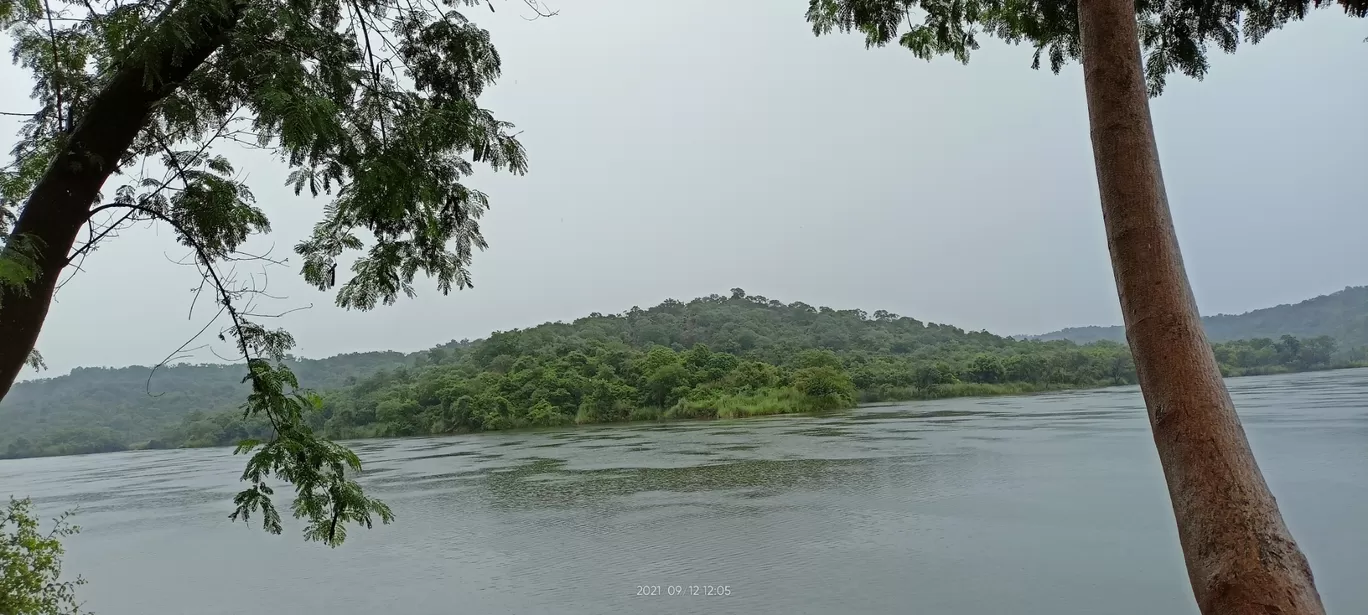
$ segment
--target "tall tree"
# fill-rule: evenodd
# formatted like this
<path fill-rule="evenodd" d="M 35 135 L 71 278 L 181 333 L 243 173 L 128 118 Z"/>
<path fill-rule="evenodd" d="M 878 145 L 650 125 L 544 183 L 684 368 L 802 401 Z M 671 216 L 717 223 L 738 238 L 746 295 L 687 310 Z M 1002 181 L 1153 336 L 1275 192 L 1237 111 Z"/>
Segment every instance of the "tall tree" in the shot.
<path fill-rule="evenodd" d="M 487 33 L 456 9 L 484 5 L 486 0 L 96 0 L 59 4 L 51 0 L 0 0 L 0 27 L 12 40 L 15 61 L 33 73 L 36 110 L 27 116 L 11 162 L 0 179 L 0 350 L 0 398 L 25 364 L 42 360 L 32 350 L 63 272 L 133 223 L 168 225 L 204 278 L 194 298 L 204 296 L 228 325 L 221 335 L 242 357 L 252 389 L 243 412 L 270 419 L 273 438 L 242 442 L 237 452 L 251 454 L 233 518 L 259 515 L 268 532 L 282 530 L 268 481 L 273 477 L 295 485 L 294 515 L 306 520 L 305 537 L 338 545 L 349 523 L 389 522 L 390 509 L 363 494 L 349 474 L 361 468 L 352 451 L 312 434 L 304 418 L 320 401 L 302 388 L 282 361 L 293 342 L 287 332 L 265 328 L 253 306 L 263 290 L 235 271 L 249 236 L 270 231 L 269 219 L 223 152 L 241 146 L 271 152 L 289 167 L 293 191 L 332 195 L 311 237 L 296 246 L 305 280 L 323 290 L 334 288 L 338 259 L 347 251 L 363 251 L 335 295 L 338 305 L 363 311 L 412 293 L 417 273 L 434 277 L 442 293 L 469 286 L 472 250 L 484 247 L 477 221 L 488 205 L 485 195 L 462 184 L 477 162 L 519 173 L 526 169 L 523 149 L 506 124 L 476 104 L 480 94 L 500 73 L 500 59 Z M 121 180 L 108 199 L 102 192 L 111 175 Z M 542 16 L 537 0 L 523 0 Z"/>
<path fill-rule="evenodd" d="M 1056 73 L 1070 58 L 1082 60 L 1093 148 L 1105 227 L 1125 325 L 1169 491 L 1192 588 L 1204 614 L 1323 614 L 1307 561 L 1295 543 L 1258 468 L 1203 329 L 1183 265 L 1163 183 L 1147 97 L 1160 94 L 1168 75 L 1177 71 L 1200 79 L 1208 69 L 1206 53 L 1211 44 L 1232 53 L 1242 38 L 1253 43 L 1290 21 L 1304 18 L 1312 8 L 1331 5 L 1331 0 L 963 0 L 809 0 L 807 18 L 818 36 L 836 30 L 862 33 L 870 47 L 896 42 L 925 60 L 947 54 L 966 64 L 982 33 L 1035 47 L 1033 67 L 1039 68 L 1044 57 Z M 1359 18 L 1368 14 L 1368 0 L 1337 0 L 1346 13 Z"/>

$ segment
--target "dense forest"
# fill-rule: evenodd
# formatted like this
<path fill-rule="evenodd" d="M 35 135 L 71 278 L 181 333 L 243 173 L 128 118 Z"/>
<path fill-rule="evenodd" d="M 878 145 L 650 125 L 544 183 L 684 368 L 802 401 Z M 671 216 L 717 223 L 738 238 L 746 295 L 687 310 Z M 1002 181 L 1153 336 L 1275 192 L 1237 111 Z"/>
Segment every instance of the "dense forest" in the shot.
<path fill-rule="evenodd" d="M 734 289 L 729 296 L 714 295 L 685 302 L 668 300 L 654 307 L 497 333 L 484 340 L 452 342 L 418 353 L 365 353 L 291 362 L 301 382 L 319 392 L 318 410 L 311 418 L 312 428 L 335 438 L 414 435 L 647 419 L 733 417 L 846 408 L 864 402 L 1014 393 L 1135 383 L 1134 367 L 1126 346 L 1106 340 L 1084 345 L 1062 340 L 1021 340 L 931 323 L 883 311 L 842 310 L 772 300 Z M 244 420 L 236 409 L 246 392 L 238 366 L 182 365 L 163 368 L 79 369 L 66 376 L 20 384 L 0 406 L 5 433 L 0 453 L 10 457 L 108 451 L 128 448 L 226 445 L 267 432 L 265 421 Z M 1300 338 L 1287 336 L 1215 343 L 1216 354 L 1227 376 L 1327 368 L 1350 364 L 1331 337 Z"/>
<path fill-rule="evenodd" d="M 1255 310 L 1237 315 L 1225 314 L 1203 317 L 1203 325 L 1210 340 L 1227 341 L 1261 338 L 1276 338 L 1286 335 L 1305 338 L 1328 336 L 1336 340 L 1346 359 L 1361 361 L 1368 359 L 1368 286 L 1346 288 L 1334 293 L 1313 298 L 1294 304 L 1287 304 Z M 1083 344 L 1103 340 L 1125 343 L 1125 332 L 1122 326 L 1092 326 L 1069 328 L 1038 336 L 1042 340 L 1068 340 Z"/>

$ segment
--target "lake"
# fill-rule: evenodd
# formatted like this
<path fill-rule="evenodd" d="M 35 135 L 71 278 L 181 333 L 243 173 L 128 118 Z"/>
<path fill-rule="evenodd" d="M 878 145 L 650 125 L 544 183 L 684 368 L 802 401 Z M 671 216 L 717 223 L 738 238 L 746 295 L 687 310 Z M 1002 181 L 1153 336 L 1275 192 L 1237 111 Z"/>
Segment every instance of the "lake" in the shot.
<path fill-rule="evenodd" d="M 948 400 L 870 407 L 828 416 L 793 416 L 733 421 L 650 423 L 353 443 L 367 465 L 363 484 L 394 507 L 394 525 L 354 531 L 338 550 L 302 541 L 297 523 L 279 537 L 226 520 L 244 460 L 223 449 L 136 452 L 0 462 L 0 494 L 32 495 L 45 515 L 76 507 L 83 532 L 69 540 L 65 570 L 90 580 L 78 593 L 96 615 L 274 613 L 434 615 L 499 613 L 577 615 L 674 613 L 1195 614 L 1167 495 L 1137 388 L 1125 387 L 1022 397 Z M 1297 540 L 1308 556 L 1330 613 L 1368 613 L 1368 369 L 1229 380 L 1258 459 Z M 640 586 L 659 587 L 659 595 L 638 595 Z"/>

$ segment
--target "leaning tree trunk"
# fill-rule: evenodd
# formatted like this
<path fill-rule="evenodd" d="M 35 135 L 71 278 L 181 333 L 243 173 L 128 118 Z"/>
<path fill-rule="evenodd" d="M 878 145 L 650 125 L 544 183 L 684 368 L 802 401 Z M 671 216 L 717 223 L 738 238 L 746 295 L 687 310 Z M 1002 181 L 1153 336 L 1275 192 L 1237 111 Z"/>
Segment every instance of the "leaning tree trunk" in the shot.
<path fill-rule="evenodd" d="M 1319 615 L 1324 613 L 1309 565 L 1290 534 L 1257 465 L 1202 328 L 1196 304 L 1186 276 L 1165 193 L 1142 70 L 1134 0 L 1079 0 L 1079 20 L 1085 83 L 1096 169 L 1106 232 L 1126 330 L 1171 499 L 1189 577 L 1200 611 L 1207 615 Z"/>
<path fill-rule="evenodd" d="M 157 104 L 177 88 L 222 45 L 240 17 L 241 3 L 235 3 L 228 14 L 173 15 L 146 44 L 160 44 L 159 58 L 146 64 L 132 62 L 118 69 L 93 98 L 26 201 L 5 247 L 12 251 L 19 238 L 27 239 L 34 246 L 38 271 L 23 293 L 9 292 L 0 300 L 0 400 L 5 396 L 23 367 L 38 337 L 54 295 L 59 276 L 68 264 L 67 258 L 103 184 L 113 172 L 151 116 Z M 193 37 L 189 44 L 170 41 L 183 36 Z"/>

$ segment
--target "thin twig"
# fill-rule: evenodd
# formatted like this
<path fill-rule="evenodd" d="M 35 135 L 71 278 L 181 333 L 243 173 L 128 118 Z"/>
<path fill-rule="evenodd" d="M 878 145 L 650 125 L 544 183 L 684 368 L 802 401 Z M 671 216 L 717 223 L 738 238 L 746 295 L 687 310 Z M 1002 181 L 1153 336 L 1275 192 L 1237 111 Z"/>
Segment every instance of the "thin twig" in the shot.
<path fill-rule="evenodd" d="M 99 234 L 92 234 L 91 239 L 84 245 L 77 249 L 66 261 L 69 266 L 77 256 L 81 257 L 82 264 L 86 254 L 93 249 L 94 245 L 108 235 L 131 217 L 135 212 L 130 211 L 125 213 L 118 221 L 106 227 Z M 96 208 L 96 210 L 92 210 L 92 214 L 100 208 Z M 86 223 L 90 223 L 89 216 Z"/>
<path fill-rule="evenodd" d="M 223 132 L 227 125 L 234 120 L 241 107 L 233 111 L 220 125 L 213 136 L 203 142 L 195 153 L 195 158 L 199 158 L 219 138 L 223 136 Z M 153 192 L 144 195 L 139 199 L 142 204 L 146 204 L 150 200 L 169 188 L 169 184 L 176 177 L 172 175 L 165 178 Z M 103 238 L 105 234 L 101 234 L 92 241 L 84 245 L 67 259 L 68 265 L 79 255 L 92 249 L 95 242 Z M 87 221 L 97 213 L 104 210 L 124 206 L 121 204 L 113 203 L 92 208 L 87 215 Z M 164 144 L 162 149 L 167 149 Z M 125 214 L 125 219 L 129 216 Z"/>
<path fill-rule="evenodd" d="M 272 314 L 268 314 L 249 311 L 243 311 L 242 315 L 261 318 L 279 318 L 295 312 L 311 309 L 315 306 L 312 303 L 307 306 L 302 306 L 286 310 L 282 312 Z"/>
<path fill-rule="evenodd" d="M 534 16 L 530 18 L 524 17 L 525 20 L 532 21 L 541 18 L 548 18 L 559 14 L 559 10 L 552 11 L 552 10 L 542 8 L 542 3 L 538 0 L 524 0 L 524 3 L 534 11 Z"/>
<path fill-rule="evenodd" d="M 205 280 L 201 277 L 201 282 L 197 287 L 187 316 L 187 320 L 193 318 L 194 309 L 197 304 L 198 300 L 201 295 L 205 285 Z"/>
<path fill-rule="evenodd" d="M 257 383 L 259 377 L 252 369 L 252 363 L 260 358 L 253 355 L 247 341 L 246 329 L 242 313 L 233 306 L 233 296 L 238 293 L 230 290 L 214 266 L 208 254 L 181 225 L 157 210 L 133 203 L 117 204 L 110 205 L 136 210 L 163 221 L 170 225 L 184 237 L 188 239 L 187 243 L 195 252 L 197 265 L 202 276 L 210 280 L 220 297 L 221 311 L 226 311 L 230 316 L 241 358 L 247 361 L 249 370 L 248 378 Z M 268 410 L 264 412 L 276 433 L 280 433 L 279 423 L 273 413 Z M 228 360 L 210 348 L 215 355 Z M 208 328 L 207 324 L 200 334 Z M 165 364 L 160 362 L 157 367 Z"/>
<path fill-rule="evenodd" d="M 277 245 L 273 243 L 264 253 L 258 255 L 235 249 L 235 253 L 243 256 L 237 257 L 229 255 L 220 258 L 220 260 L 235 261 L 244 261 L 248 260 L 259 261 L 264 261 L 270 264 L 285 266 L 289 260 L 279 260 L 271 258 L 269 256 L 274 250 Z"/>
<path fill-rule="evenodd" d="M 349 11 L 354 11 L 357 20 L 360 24 L 368 61 L 370 65 L 373 81 L 376 88 L 380 89 L 380 76 L 370 38 L 370 28 L 362 10 L 354 0 L 350 4 Z M 379 115 L 381 134 L 382 145 L 387 144 L 387 129 L 384 114 Z"/>
<path fill-rule="evenodd" d="M 220 308 L 219 312 L 212 318 L 207 321 L 204 327 L 161 361 L 156 364 L 149 373 L 145 385 L 145 391 L 149 396 L 158 397 L 165 393 L 153 394 L 150 389 L 150 384 L 153 377 L 159 369 L 177 358 L 180 353 L 186 351 L 186 347 L 201 336 L 218 318 L 223 312 L 224 308 Z"/>

